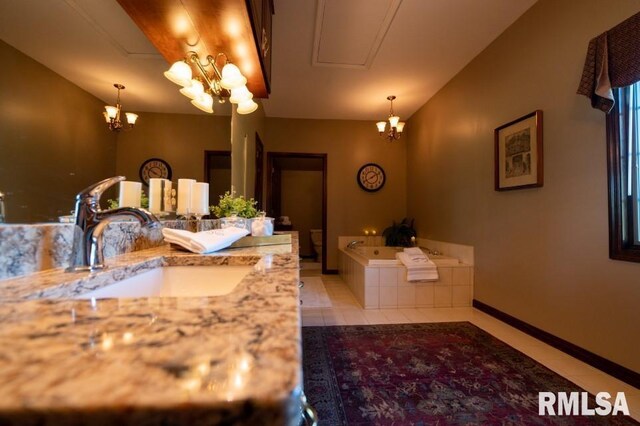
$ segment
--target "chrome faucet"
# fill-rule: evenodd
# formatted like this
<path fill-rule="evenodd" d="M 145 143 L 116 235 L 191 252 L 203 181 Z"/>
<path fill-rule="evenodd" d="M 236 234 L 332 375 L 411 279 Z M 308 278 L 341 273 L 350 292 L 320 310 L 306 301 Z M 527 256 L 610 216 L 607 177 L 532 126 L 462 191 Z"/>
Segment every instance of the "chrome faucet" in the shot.
<path fill-rule="evenodd" d="M 358 240 L 353 240 L 348 243 L 346 247 L 350 249 L 354 249 L 357 245 L 362 244 L 364 244 L 364 241 Z"/>
<path fill-rule="evenodd" d="M 0 223 L 4 223 L 6 221 L 5 204 L 5 195 L 4 193 L 0 191 Z"/>
<path fill-rule="evenodd" d="M 143 225 L 156 228 L 160 223 L 154 215 L 143 209 L 128 207 L 124 207 L 101 211 L 99 202 L 102 194 L 106 189 L 119 182 L 125 180 L 125 176 L 115 176 L 101 181 L 83 190 L 76 196 L 75 209 L 75 222 L 73 243 L 70 263 L 67 272 L 80 271 L 92 271 L 104 268 L 103 243 L 103 232 L 107 224 L 114 219 L 124 217 L 132 217 L 136 219 Z"/>

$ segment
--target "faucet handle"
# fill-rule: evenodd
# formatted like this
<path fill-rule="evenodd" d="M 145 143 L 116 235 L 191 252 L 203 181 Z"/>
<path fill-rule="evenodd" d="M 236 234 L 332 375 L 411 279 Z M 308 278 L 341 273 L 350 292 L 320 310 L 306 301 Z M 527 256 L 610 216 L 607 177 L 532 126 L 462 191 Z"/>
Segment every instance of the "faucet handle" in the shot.
<path fill-rule="evenodd" d="M 124 176 L 116 176 L 114 177 L 108 178 L 98 182 L 86 188 L 79 193 L 78 193 L 76 197 L 77 201 L 90 198 L 96 203 L 99 201 L 100 197 L 104 191 L 115 184 L 125 180 L 127 178 Z"/>

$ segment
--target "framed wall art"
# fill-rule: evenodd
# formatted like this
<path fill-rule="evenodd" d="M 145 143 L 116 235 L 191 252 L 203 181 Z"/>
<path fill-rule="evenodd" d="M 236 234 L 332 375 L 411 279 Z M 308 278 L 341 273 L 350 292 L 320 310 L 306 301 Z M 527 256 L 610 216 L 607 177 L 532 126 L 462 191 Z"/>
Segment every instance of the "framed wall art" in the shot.
<path fill-rule="evenodd" d="M 501 126 L 495 129 L 494 133 L 495 145 L 495 191 L 502 191 L 543 186 L 543 114 L 540 109 Z"/>

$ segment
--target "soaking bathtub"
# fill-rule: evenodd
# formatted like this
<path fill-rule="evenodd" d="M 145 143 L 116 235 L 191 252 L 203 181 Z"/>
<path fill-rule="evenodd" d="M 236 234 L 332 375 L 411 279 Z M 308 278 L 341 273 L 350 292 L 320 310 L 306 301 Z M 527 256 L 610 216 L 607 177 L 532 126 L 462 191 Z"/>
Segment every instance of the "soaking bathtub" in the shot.
<path fill-rule="evenodd" d="M 464 307 L 471 306 L 473 294 L 473 267 L 460 262 L 457 258 L 440 255 L 427 255 L 438 267 L 439 279 L 435 281 L 415 283 L 406 281 L 406 268 L 394 257 L 401 248 L 378 246 L 360 246 L 353 249 L 340 247 L 338 267 L 340 276 L 350 289 L 359 303 L 366 309 L 373 309 L 439 307 Z"/>

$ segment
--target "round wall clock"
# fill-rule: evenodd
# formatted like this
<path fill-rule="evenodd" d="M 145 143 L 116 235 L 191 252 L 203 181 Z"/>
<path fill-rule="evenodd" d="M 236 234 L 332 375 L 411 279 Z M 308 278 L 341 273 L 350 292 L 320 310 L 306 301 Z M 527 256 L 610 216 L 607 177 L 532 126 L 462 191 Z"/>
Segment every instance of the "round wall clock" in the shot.
<path fill-rule="evenodd" d="M 166 161 L 159 158 L 152 158 L 143 162 L 139 170 L 139 175 L 141 180 L 147 185 L 149 185 L 149 178 L 163 178 L 171 180 L 172 176 L 172 171 L 170 165 Z"/>
<path fill-rule="evenodd" d="M 382 167 L 374 163 L 367 163 L 360 168 L 357 174 L 357 182 L 362 189 L 368 192 L 375 192 L 381 189 L 384 185 L 386 181 L 386 176 Z"/>

